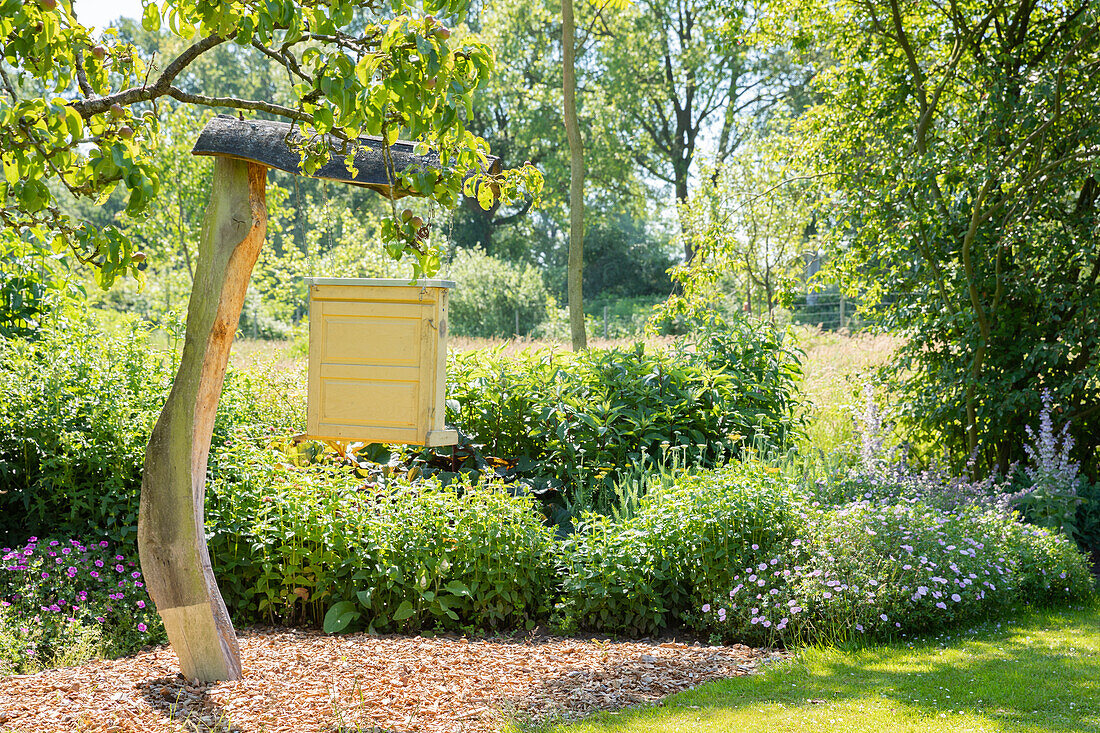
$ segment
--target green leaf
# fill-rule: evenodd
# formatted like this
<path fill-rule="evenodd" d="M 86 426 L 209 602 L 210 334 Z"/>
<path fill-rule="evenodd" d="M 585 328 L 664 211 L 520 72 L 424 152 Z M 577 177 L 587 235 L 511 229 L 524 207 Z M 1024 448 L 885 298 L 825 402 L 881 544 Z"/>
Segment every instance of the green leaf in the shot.
<path fill-rule="evenodd" d="M 144 9 L 142 16 L 142 25 L 145 30 L 154 33 L 159 32 L 161 25 L 161 16 L 159 10 L 155 1 L 148 4 Z"/>
<path fill-rule="evenodd" d="M 329 608 L 325 615 L 323 622 L 323 630 L 327 633 L 333 634 L 340 633 L 345 630 L 355 621 L 362 617 L 362 614 L 358 611 L 354 602 L 348 601 L 340 601 Z"/>
<path fill-rule="evenodd" d="M 396 621 L 403 621 L 413 616 L 416 612 L 412 604 L 407 600 L 401 602 L 394 614 L 392 618 Z"/>
<path fill-rule="evenodd" d="M 457 596 L 469 596 L 471 592 L 467 585 L 460 581 L 455 580 L 449 582 L 444 586 L 447 591 Z"/>

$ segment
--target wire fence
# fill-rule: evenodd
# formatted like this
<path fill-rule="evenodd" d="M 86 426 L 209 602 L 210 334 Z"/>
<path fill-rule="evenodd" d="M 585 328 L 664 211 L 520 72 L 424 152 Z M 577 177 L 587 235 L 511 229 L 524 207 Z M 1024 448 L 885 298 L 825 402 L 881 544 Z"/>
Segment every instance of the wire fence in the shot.
<path fill-rule="evenodd" d="M 896 297 L 890 295 L 870 305 L 860 299 L 833 292 L 800 294 L 790 306 L 775 306 L 771 315 L 777 325 L 783 326 L 789 324 L 817 327 L 825 331 L 845 331 L 853 333 L 865 330 L 870 325 L 867 312 L 895 302 Z M 646 302 L 641 299 L 625 299 L 620 301 L 607 301 L 591 305 L 586 314 L 586 328 L 590 338 L 636 338 L 644 335 L 657 301 Z M 515 331 L 519 336 L 568 341 L 570 328 L 567 308 L 559 308 L 552 311 L 550 318 L 539 324 L 529 333 L 520 332 L 518 318 Z M 751 312 L 756 316 L 768 316 L 766 305 L 754 301 Z M 731 300 L 723 306 L 723 311 L 740 311 L 744 306 Z"/>
<path fill-rule="evenodd" d="M 798 324 L 815 325 L 824 330 L 838 330 L 859 331 L 867 327 L 868 323 L 865 313 L 861 308 L 865 303 L 858 299 L 854 299 L 839 293 L 809 293 L 798 298 L 794 304 L 788 309 L 790 322 Z M 889 296 L 879 303 L 884 306 L 894 301 L 894 296 Z"/>

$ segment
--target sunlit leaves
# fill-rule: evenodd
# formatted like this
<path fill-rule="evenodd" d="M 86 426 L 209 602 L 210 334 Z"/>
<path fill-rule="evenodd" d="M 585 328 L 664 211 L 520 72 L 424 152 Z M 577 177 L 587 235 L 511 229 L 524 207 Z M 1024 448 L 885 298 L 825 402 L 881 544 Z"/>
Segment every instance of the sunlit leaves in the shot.
<path fill-rule="evenodd" d="M 810 3 L 777 11 L 780 17 L 797 17 L 803 35 L 829 56 L 831 66 L 817 77 L 815 89 L 820 101 L 801 118 L 800 156 L 808 161 L 824 185 L 820 206 L 835 242 L 834 275 L 875 307 L 880 323 L 912 330 L 905 419 L 929 439 L 941 440 L 963 456 L 980 447 L 979 460 L 1006 466 L 1020 455 L 1021 427 L 1038 408 L 1039 384 L 1050 386 L 1064 398 L 1070 415 L 1082 414 L 1081 435 L 1096 434 L 1088 406 L 1096 403 L 1100 359 L 1076 346 L 1092 330 L 1100 265 L 1095 171 L 1100 160 L 1100 88 L 1090 80 L 1100 73 L 1100 36 L 1096 9 L 1084 3 L 1063 0 L 1049 4 L 960 2 L 947 14 L 934 3 L 888 3 Z"/>
<path fill-rule="evenodd" d="M 485 84 L 494 64 L 490 49 L 472 37 L 451 41 L 451 31 L 431 16 L 412 15 L 404 2 L 391 3 L 390 16 L 379 2 L 273 0 L 233 2 L 172 0 L 145 3 L 141 24 L 149 31 L 165 30 L 191 43 L 258 45 L 293 77 L 296 103 L 275 113 L 295 119 L 303 136 L 299 148 L 306 172 L 316 171 L 329 157 L 343 155 L 354 148 L 339 141 L 373 134 L 392 144 L 400 137 L 426 142 L 439 159 L 439 171 L 410 171 L 393 183 L 448 208 L 457 205 L 465 178 L 473 174 L 488 181 L 478 200 L 489 208 L 503 197 L 536 196 L 542 180 L 533 169 L 490 174 L 486 144 L 466 131 L 474 91 Z M 155 98 L 173 93 L 172 61 L 158 59 L 155 68 L 110 32 L 98 38 L 76 22 L 64 1 L 51 10 L 36 2 L 0 2 L 0 34 L 6 38 L 6 63 L 16 76 L 28 75 L 36 79 L 32 93 L 6 81 L 0 103 L 0 138 L 5 181 L 1 214 L 5 224 L 20 230 L 40 226 L 62 234 L 80 260 L 99 266 L 98 278 L 105 287 L 129 266 L 125 247 L 116 246 L 111 236 L 78 236 L 78 226 L 59 211 L 49 182 L 58 182 L 76 196 L 101 200 L 120 184 L 128 190 L 126 213 L 142 217 L 156 199 L 159 181 L 150 157 L 158 144 Z M 417 273 L 433 273 L 439 265 L 426 234 L 408 233 L 396 222 L 382 234 L 394 255 L 415 255 Z M 430 3 L 426 10 L 460 11 L 463 2 Z M 228 105 L 263 110 L 264 101 L 236 100 Z M 49 100 L 37 95 L 40 84 L 63 97 Z"/>

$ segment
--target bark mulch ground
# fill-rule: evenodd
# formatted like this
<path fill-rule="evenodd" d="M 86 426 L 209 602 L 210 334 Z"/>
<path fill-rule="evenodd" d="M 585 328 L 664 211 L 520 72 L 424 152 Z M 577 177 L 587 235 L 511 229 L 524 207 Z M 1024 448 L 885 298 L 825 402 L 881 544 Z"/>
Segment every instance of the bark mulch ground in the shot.
<path fill-rule="evenodd" d="M 651 702 L 710 680 L 748 674 L 781 655 L 743 646 L 711 647 L 669 642 L 626 642 L 537 637 L 520 640 L 471 640 L 460 638 L 379 637 L 366 635 L 327 636 L 313 631 L 244 631 L 239 635 L 245 676 L 240 681 L 192 685 L 179 676 L 176 655 L 164 646 L 126 658 L 0 679 L 0 730 L 22 733 L 83 731 L 99 733 L 193 731 L 204 733 L 349 733 L 355 732 L 488 733 L 499 730 L 508 718 L 534 720 L 578 718 L 598 710 L 612 710 Z"/>

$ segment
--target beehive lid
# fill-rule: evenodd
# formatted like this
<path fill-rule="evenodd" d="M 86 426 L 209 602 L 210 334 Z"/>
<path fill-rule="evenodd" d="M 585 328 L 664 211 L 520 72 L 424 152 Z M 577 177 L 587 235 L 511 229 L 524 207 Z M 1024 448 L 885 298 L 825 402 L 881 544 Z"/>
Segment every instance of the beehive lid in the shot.
<path fill-rule="evenodd" d="M 455 288 L 455 281 L 436 279 L 421 279 L 413 281 L 397 278 L 334 278 L 308 277 L 303 279 L 307 286 L 324 286 L 328 285 L 347 286 L 394 287 L 422 287 Z"/>

